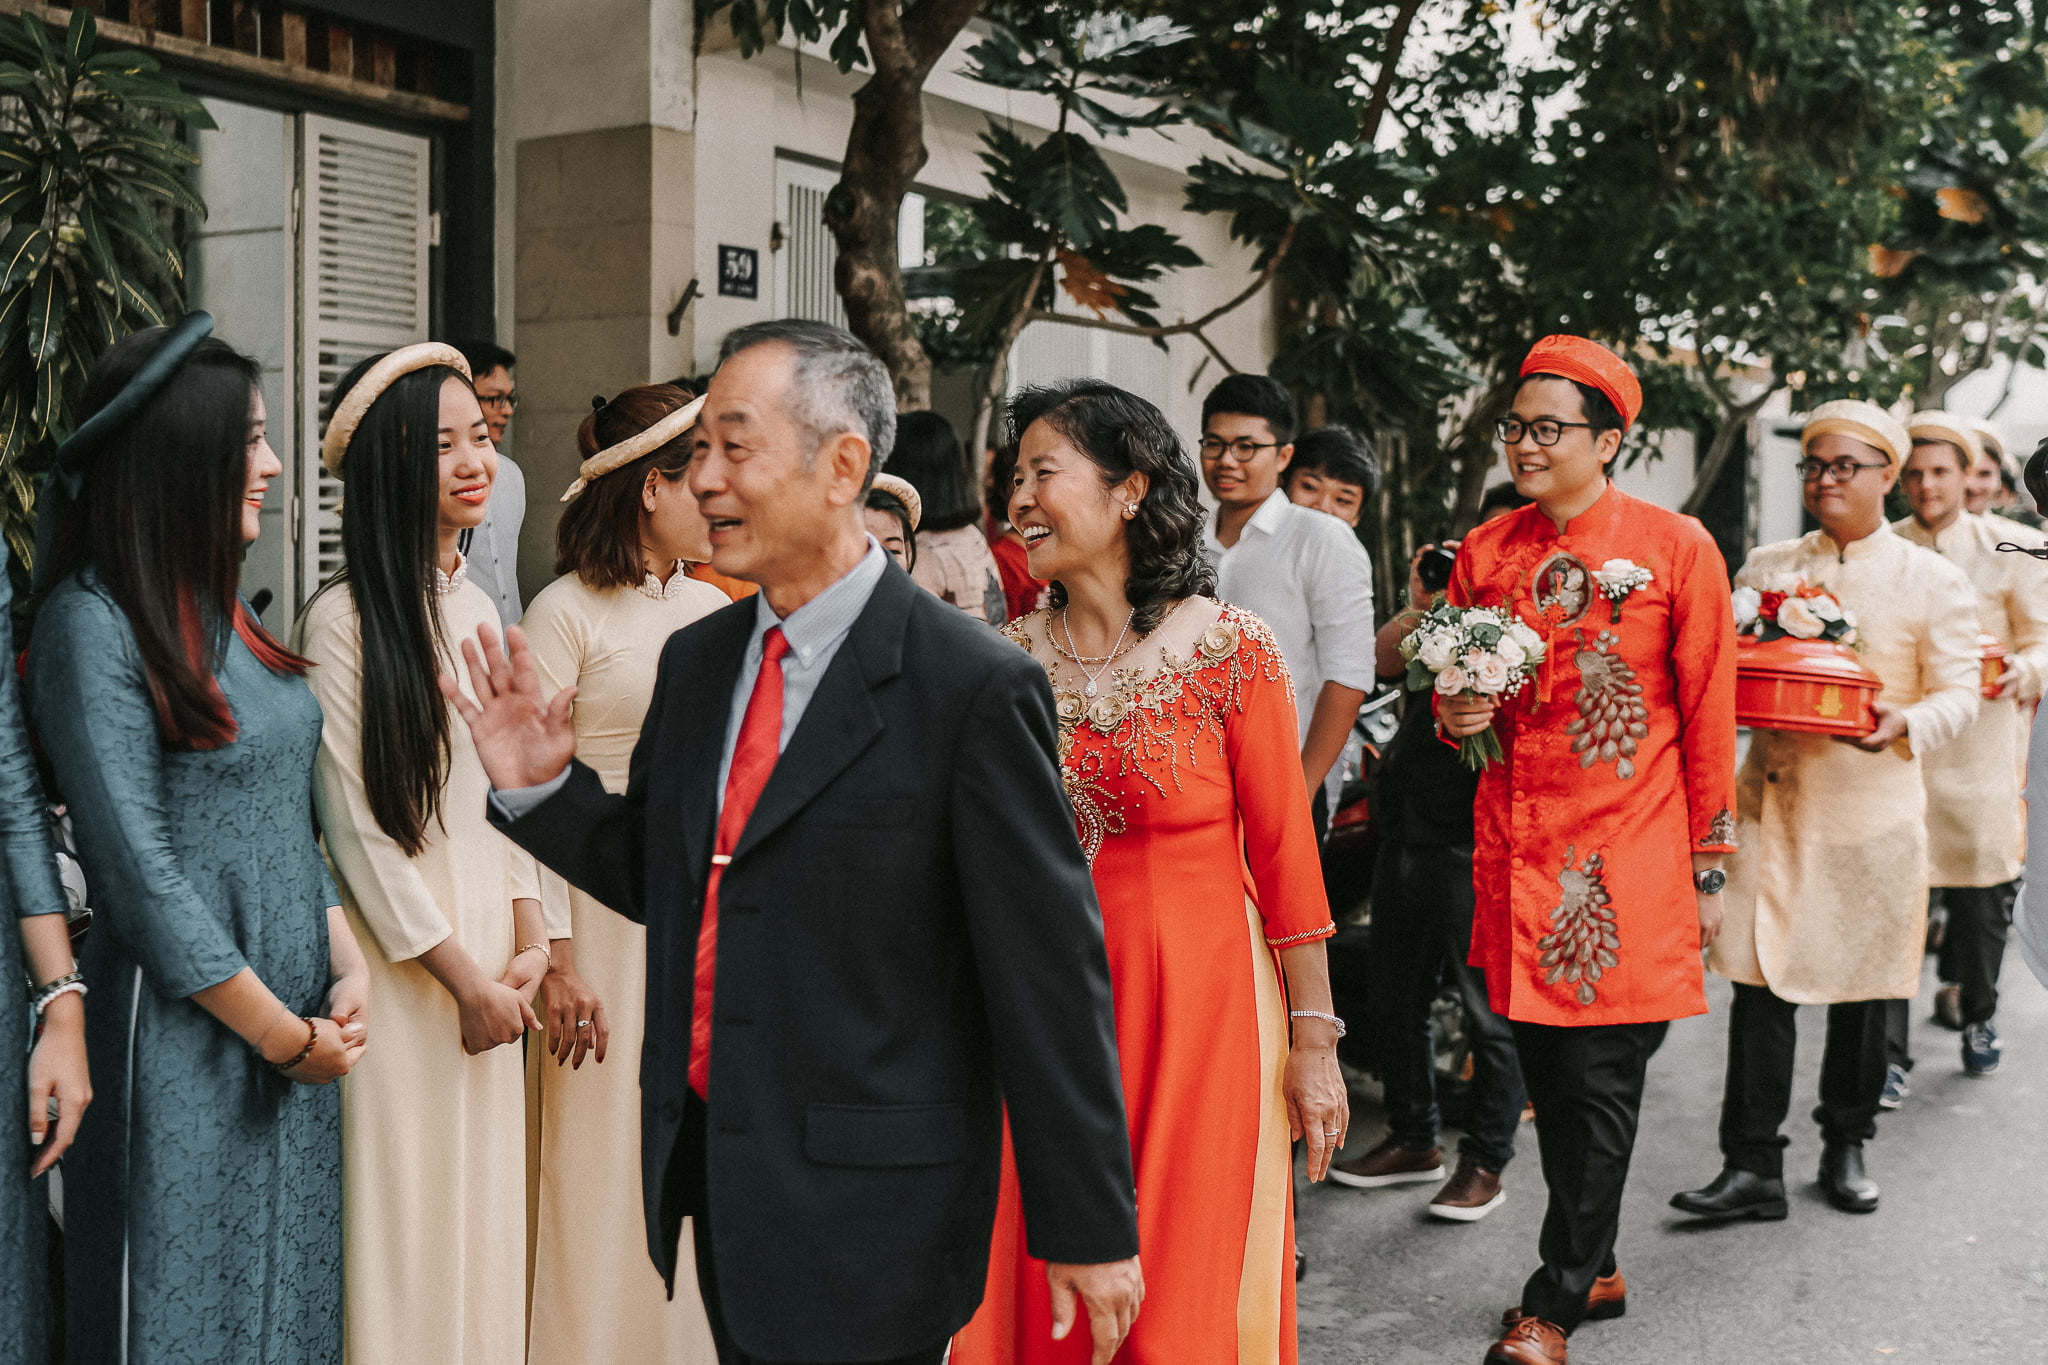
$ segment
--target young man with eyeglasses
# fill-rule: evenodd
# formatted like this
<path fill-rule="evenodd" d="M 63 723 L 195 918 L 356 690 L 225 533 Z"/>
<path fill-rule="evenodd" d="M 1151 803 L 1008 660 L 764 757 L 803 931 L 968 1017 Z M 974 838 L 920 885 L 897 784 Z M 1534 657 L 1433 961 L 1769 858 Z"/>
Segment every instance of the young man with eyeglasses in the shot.
<path fill-rule="evenodd" d="M 2040 536 L 2002 516 L 1973 514 L 1964 509 L 1965 478 L 1972 467 L 1997 468 L 1997 458 L 1981 425 L 1942 411 L 1916 413 L 1907 424 L 1913 447 L 1903 477 L 1912 516 L 1893 525 L 1899 535 L 1942 556 L 1969 576 L 1976 596 L 1979 626 L 2007 648 L 1997 696 L 1980 699 L 1978 719 L 1951 743 L 1921 760 L 1928 802 L 1929 878 L 1948 914 L 1941 953 L 1943 988 L 1956 999 L 1962 1028 L 1961 1058 L 1966 1075 L 1986 1078 L 1998 1069 L 2001 1053 L 1993 1021 L 1998 998 L 1997 985 L 2021 869 L 2022 813 L 2019 766 L 2032 708 L 2048 682 L 2048 577 L 2023 554 L 1998 552 L 1999 544 L 2040 545 Z M 1884 1104 L 1894 1109 L 1906 1094 L 1910 1001 L 1900 999 L 1887 1006 L 1889 1057 Z"/>
<path fill-rule="evenodd" d="M 1295 410 L 1286 388 L 1267 376 L 1239 374 L 1221 380 L 1205 398 L 1199 456 L 1204 481 L 1220 505 L 1205 533 L 1205 547 L 1217 574 L 1217 597 L 1257 614 L 1271 630 L 1294 681 L 1303 775 L 1321 835 L 1334 805 L 1337 766 L 1375 674 L 1371 561 L 1351 528 L 1335 516 L 1293 503 L 1280 484 L 1294 454 Z"/>
<path fill-rule="evenodd" d="M 1484 971 L 1491 1008 L 1510 1021 L 1526 1090 L 1535 1107 L 1539 1156 L 1549 1195 L 1536 1268 L 1485 1359 L 1491 1365 L 1565 1365 L 1567 1336 L 1587 1319 L 1621 1316 L 1627 1293 L 1614 1250 L 1648 1063 L 1672 1020 L 1706 1012 L 1699 950 L 1719 930 L 1721 862 L 1734 834 L 1734 635 L 1722 556 L 1699 522 L 1622 493 L 1607 474 L 1643 404 L 1639 381 L 1621 357 L 1585 337 L 1549 336 L 1531 348 L 1509 411 L 1497 426 L 1516 488 L 1534 502 L 1475 528 L 1460 544 L 1447 595 L 1452 604 L 1504 609 L 1544 642 L 1542 666 L 1520 693 L 1500 704 L 1473 696 L 1437 696 L 1439 727 L 1449 743 L 1494 726 L 1504 758 L 1482 772 L 1474 808 L 1474 918 L 1470 962 Z"/>
<path fill-rule="evenodd" d="M 1674 1195 L 1672 1206 L 1699 1217 L 1782 1219 L 1789 1213 L 1783 1171 L 1799 1004 L 1828 1005 L 1816 1120 L 1824 1143 L 1817 1181 L 1828 1202 L 1846 1213 L 1875 1211 L 1880 1192 L 1865 1170 L 1862 1145 L 1874 1136 L 1886 1072 L 1885 1001 L 1917 994 L 1925 941 L 1928 835 L 1922 760 L 1966 730 L 1978 711 L 1976 595 L 1961 569 L 1898 534 L 1884 519 L 1884 501 L 1912 447 L 1906 428 L 1880 407 L 1857 399 L 1817 406 L 1801 434 L 1803 502 L 1821 529 L 1752 551 L 1735 581 L 1739 592 L 1782 593 L 1804 586 L 1826 589 L 1855 627 L 1861 662 L 1881 678 L 1874 730 L 1859 738 L 1755 729 L 1738 781 L 1737 852 L 1729 862 L 1724 929 L 1707 957 L 1709 968 L 1735 983 L 1719 1139 L 1725 1167 L 1709 1185 Z M 1819 616 L 1777 617 L 1795 637 L 1817 637 Z"/>
<path fill-rule="evenodd" d="M 457 344 L 470 366 L 473 384 L 491 441 L 499 450 L 498 472 L 483 522 L 463 537 L 468 579 L 484 589 L 497 605 L 503 626 L 516 623 L 524 613 L 517 572 L 518 546 L 527 498 L 523 472 L 502 446 L 517 403 L 513 353 L 489 340 L 474 340 Z"/>

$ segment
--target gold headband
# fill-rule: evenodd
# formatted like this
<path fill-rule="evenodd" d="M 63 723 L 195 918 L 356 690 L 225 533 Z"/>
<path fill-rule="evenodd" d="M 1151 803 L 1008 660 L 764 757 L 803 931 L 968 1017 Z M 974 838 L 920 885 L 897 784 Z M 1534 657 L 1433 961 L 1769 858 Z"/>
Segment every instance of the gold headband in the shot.
<path fill-rule="evenodd" d="M 1814 439 L 1827 434 L 1840 434 L 1861 442 L 1888 456 L 1891 465 L 1901 465 L 1910 455 L 1911 439 L 1905 426 L 1883 408 L 1866 400 L 1843 399 L 1823 403 L 1812 411 L 1800 437 L 1802 453 L 1807 451 Z"/>
<path fill-rule="evenodd" d="M 905 506 L 909 528 L 913 533 L 921 522 L 921 498 L 913 485 L 901 477 L 885 473 L 879 473 L 874 476 L 871 487 L 896 498 Z"/>
<path fill-rule="evenodd" d="M 1963 457 L 1963 466 L 1965 470 L 1985 461 L 1986 453 L 1979 435 L 1964 419 L 1940 410 L 1927 410 L 1912 414 L 1907 422 L 1910 439 L 1915 443 L 1944 442 L 1956 447 Z"/>
<path fill-rule="evenodd" d="M 621 468 L 654 451 L 692 428 L 704 404 L 704 398 L 700 396 L 668 413 L 651 425 L 624 441 L 596 452 L 580 465 L 578 476 L 561 497 L 562 502 L 572 501 L 594 480 Z"/>
<path fill-rule="evenodd" d="M 344 397 L 329 424 L 321 445 L 322 464 L 329 476 L 340 479 L 347 449 L 363 417 L 388 387 L 403 375 L 438 365 L 454 369 L 468 382 L 473 378 L 463 353 L 446 344 L 429 342 L 410 345 L 394 350 L 377 361 Z"/>

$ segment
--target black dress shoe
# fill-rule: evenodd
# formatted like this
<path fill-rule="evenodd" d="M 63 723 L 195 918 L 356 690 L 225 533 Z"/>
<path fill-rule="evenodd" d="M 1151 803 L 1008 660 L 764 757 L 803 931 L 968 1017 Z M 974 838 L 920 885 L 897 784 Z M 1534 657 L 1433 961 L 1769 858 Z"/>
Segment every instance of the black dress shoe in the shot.
<path fill-rule="evenodd" d="M 1864 1213 L 1875 1211 L 1879 1202 L 1879 1188 L 1865 1173 L 1861 1144 L 1832 1143 L 1825 1146 L 1818 1173 L 1818 1181 L 1829 1202 L 1843 1212 Z"/>
<path fill-rule="evenodd" d="M 1294 1274 L 1297 1282 L 1301 1280 L 1305 1275 L 1308 1263 L 1307 1255 L 1296 1245 L 1294 1252 Z"/>
<path fill-rule="evenodd" d="M 1676 1193 L 1670 1200 L 1671 1206 L 1687 1213 L 1703 1217 L 1729 1217 L 1744 1216 L 1761 1220 L 1781 1220 L 1787 1217 L 1788 1208 L 1783 1181 L 1779 1178 L 1767 1178 L 1746 1170 L 1730 1167 L 1724 1169 L 1709 1185 L 1701 1189 Z"/>

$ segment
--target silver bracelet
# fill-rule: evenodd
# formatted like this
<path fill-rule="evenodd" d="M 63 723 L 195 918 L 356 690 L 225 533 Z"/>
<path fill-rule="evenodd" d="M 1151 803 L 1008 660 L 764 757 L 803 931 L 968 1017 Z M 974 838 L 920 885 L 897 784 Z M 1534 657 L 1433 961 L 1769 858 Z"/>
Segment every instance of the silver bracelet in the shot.
<path fill-rule="evenodd" d="M 1290 1010 L 1290 1018 L 1312 1018 L 1324 1020 L 1333 1025 L 1339 1038 L 1346 1036 L 1347 1030 L 1344 1021 L 1333 1014 L 1311 1010 Z"/>

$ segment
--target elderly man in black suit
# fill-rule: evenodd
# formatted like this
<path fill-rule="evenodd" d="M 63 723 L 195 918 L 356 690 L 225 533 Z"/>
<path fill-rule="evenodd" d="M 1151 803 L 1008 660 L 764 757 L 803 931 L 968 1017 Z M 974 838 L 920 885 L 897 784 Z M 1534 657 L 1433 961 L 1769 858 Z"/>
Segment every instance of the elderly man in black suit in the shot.
<path fill-rule="evenodd" d="M 864 533 L 862 496 L 894 433 L 894 400 L 886 370 L 850 333 L 788 320 L 732 333 L 699 420 L 690 484 L 711 527 L 715 567 L 763 589 L 670 638 L 623 797 L 574 760 L 570 689 L 544 698 L 520 632 L 464 644 L 475 701 L 444 679 L 494 785 L 493 820 L 572 883 L 649 928 L 642 1123 L 645 1211 L 652 1256 L 673 1287 L 680 1218 L 693 1215 L 699 1281 L 722 1362 L 935 1362 L 981 1298 L 996 1198 L 1002 1115 L 1007 1105 L 1032 1253 L 1047 1261 L 1061 1337 L 1085 1305 L 1099 1365 L 1116 1350 L 1142 1300 L 1132 1176 L 1099 911 L 1061 786 L 1052 695 L 1030 656 L 916 587 Z"/>

